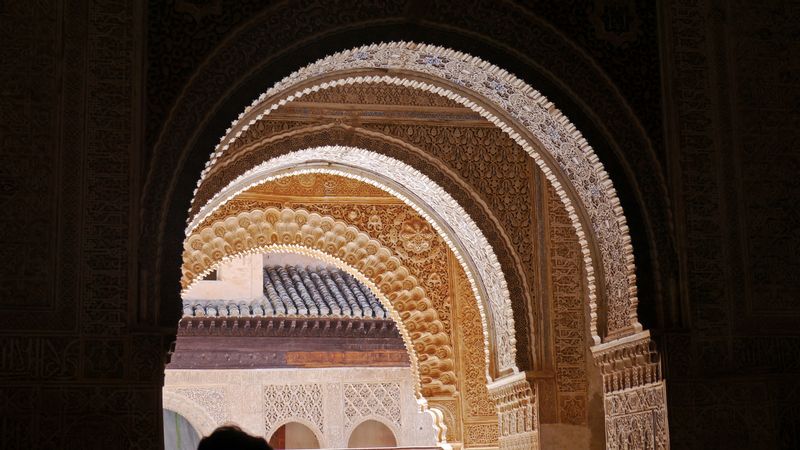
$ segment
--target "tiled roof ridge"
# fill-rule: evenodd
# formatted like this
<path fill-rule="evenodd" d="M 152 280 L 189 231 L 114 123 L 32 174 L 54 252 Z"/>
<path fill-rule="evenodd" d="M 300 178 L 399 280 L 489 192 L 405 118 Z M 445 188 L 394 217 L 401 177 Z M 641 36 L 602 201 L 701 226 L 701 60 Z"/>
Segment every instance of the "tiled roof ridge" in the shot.
<path fill-rule="evenodd" d="M 370 290 L 351 275 L 340 269 L 322 266 L 284 265 L 268 265 L 263 268 L 263 297 L 253 300 L 183 300 L 183 316 L 210 317 L 262 316 L 267 317 L 294 316 L 305 317 L 350 317 L 383 319 L 388 318 L 388 313 Z"/>

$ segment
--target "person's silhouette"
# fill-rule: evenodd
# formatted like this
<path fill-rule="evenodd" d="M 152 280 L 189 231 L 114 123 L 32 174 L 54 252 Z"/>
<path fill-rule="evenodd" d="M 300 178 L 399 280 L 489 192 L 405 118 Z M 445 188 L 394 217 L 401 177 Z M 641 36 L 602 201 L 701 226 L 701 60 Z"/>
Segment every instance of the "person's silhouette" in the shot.
<path fill-rule="evenodd" d="M 197 450 L 273 450 L 263 438 L 252 436 L 243 431 L 238 426 L 229 425 L 218 428 L 208 436 L 204 437 L 199 444 Z"/>

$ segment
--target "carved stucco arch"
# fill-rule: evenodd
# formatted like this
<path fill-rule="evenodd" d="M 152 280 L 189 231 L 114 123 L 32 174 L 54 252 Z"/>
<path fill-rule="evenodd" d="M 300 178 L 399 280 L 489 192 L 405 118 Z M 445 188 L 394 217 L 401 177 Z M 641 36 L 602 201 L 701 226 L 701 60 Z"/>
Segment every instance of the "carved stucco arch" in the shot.
<path fill-rule="evenodd" d="M 274 252 L 300 253 L 325 262 L 345 270 L 373 291 L 394 320 L 409 352 L 416 393 L 419 399 L 438 393 L 454 393 L 456 384 L 452 348 L 434 307 L 415 277 L 390 250 L 364 232 L 339 220 L 303 210 L 268 208 L 242 212 L 193 232 L 184 243 L 182 288 L 184 292 L 223 262 L 251 253 Z"/>
<path fill-rule="evenodd" d="M 406 444 L 402 431 L 393 423 L 382 416 L 375 414 L 364 415 L 359 417 L 359 421 L 345 430 L 346 436 L 343 441 L 349 445 L 350 438 L 357 427 L 367 421 L 373 421 L 378 422 L 387 427 L 392 433 L 397 446 L 405 446 Z"/>
<path fill-rule="evenodd" d="M 491 369 L 496 366 L 500 371 L 517 372 L 514 321 L 510 297 L 503 271 L 491 245 L 467 212 L 438 184 L 412 167 L 396 159 L 364 149 L 341 146 L 323 146 L 296 151 L 272 158 L 242 174 L 216 193 L 198 212 L 187 226 L 186 234 L 190 235 L 208 217 L 239 194 L 255 186 L 286 177 L 308 173 L 326 173 L 358 180 L 383 190 L 412 208 L 433 227 L 450 249 L 465 272 L 478 306 L 484 338 L 484 348 L 487 376 L 490 380 L 498 376 Z M 491 353 L 498 359 L 493 360 Z"/>
<path fill-rule="evenodd" d="M 329 447 L 329 444 L 322 433 L 315 424 L 308 420 L 301 417 L 291 416 L 279 420 L 276 424 L 274 424 L 270 430 L 267 430 L 265 438 L 269 441 L 277 430 L 282 426 L 292 422 L 301 424 L 309 429 L 313 433 L 317 440 L 320 448 L 324 448 Z"/>
<path fill-rule="evenodd" d="M 536 90 L 511 74 L 475 57 L 440 47 L 401 42 L 360 47 L 335 54 L 294 72 L 258 98 L 242 113 L 223 137 L 206 165 L 197 186 L 202 184 L 209 170 L 233 143 L 250 126 L 284 104 L 320 89 L 360 83 L 386 83 L 408 86 L 444 96 L 473 110 L 503 130 L 533 158 L 564 203 L 577 234 L 582 250 L 589 294 L 590 328 L 595 344 L 600 344 L 602 334 L 623 335 L 642 330 L 637 318 L 636 276 L 628 227 L 613 184 L 592 149 L 579 132 L 557 108 Z M 598 329 L 598 297 L 608 313 Z"/>
<path fill-rule="evenodd" d="M 395 137 L 376 131 L 340 123 L 325 123 L 296 127 L 260 138 L 256 135 L 240 141 L 245 144 L 225 162 L 225 166 L 199 187 L 189 211 L 187 221 L 192 226 L 192 218 L 197 216 L 202 208 L 220 192 L 248 171 L 265 163 L 272 157 L 278 157 L 292 152 L 333 145 L 361 148 L 400 161 L 429 179 L 444 190 L 447 195 L 457 198 L 472 220 L 481 224 L 480 229 L 488 237 L 488 248 L 499 257 L 503 277 L 512 297 L 520 300 L 512 305 L 515 315 L 497 329 L 510 328 L 509 335 L 516 343 L 517 368 L 529 370 L 534 368 L 529 353 L 533 353 L 534 346 L 529 332 L 532 325 L 527 309 L 535 305 L 532 295 L 533 290 L 526 276 L 524 264 L 502 222 L 482 196 L 455 171 L 424 150 Z M 509 364 L 487 364 L 487 369 L 492 377 L 516 371 L 512 363 L 514 358 L 508 358 Z M 413 199 L 422 209 L 426 209 L 415 192 L 408 192 L 407 197 Z M 502 356 L 512 353 L 499 351 L 490 358 L 490 363 Z M 215 220 L 216 212 L 197 223 L 204 224 L 209 220 Z M 380 185 L 395 184 L 381 175 Z M 477 295 L 478 301 L 485 303 L 486 296 Z M 465 252 L 451 247 L 457 256 Z M 467 274 L 471 273 L 470 269 L 461 264 Z M 509 367 L 504 370 L 496 370 L 505 365 Z M 490 343 L 497 341 L 490 336 Z M 510 327 L 513 320 L 514 330 Z M 492 311 L 487 307 L 487 313 Z M 498 345 L 501 350 L 505 347 Z"/>
<path fill-rule="evenodd" d="M 178 393 L 165 390 L 162 391 L 162 404 L 163 408 L 177 413 L 184 417 L 198 432 L 202 436 L 206 436 L 212 433 L 215 428 L 221 425 L 214 420 L 205 408 L 192 400 Z"/>

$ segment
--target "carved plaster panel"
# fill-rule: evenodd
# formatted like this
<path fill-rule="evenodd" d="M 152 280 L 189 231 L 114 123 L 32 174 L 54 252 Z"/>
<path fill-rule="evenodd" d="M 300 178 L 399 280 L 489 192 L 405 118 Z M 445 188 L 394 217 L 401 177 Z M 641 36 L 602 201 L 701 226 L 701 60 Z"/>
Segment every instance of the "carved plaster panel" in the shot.
<path fill-rule="evenodd" d="M 605 286 L 608 333 L 626 334 L 641 328 L 636 318 L 636 291 L 632 249 L 624 215 L 612 184 L 592 149 L 566 117 L 539 93 L 509 73 L 469 55 L 437 47 L 407 43 L 391 43 L 358 48 L 335 54 L 297 71 L 263 94 L 242 113 L 216 149 L 201 177 L 200 185 L 215 162 L 247 128 L 281 105 L 310 93 L 339 85 L 366 83 L 400 84 L 441 94 L 474 110 L 505 131 L 533 157 L 555 189 L 566 206 L 581 243 L 588 283 L 591 313 L 591 332 L 598 343 L 596 292 L 592 250 L 572 198 L 562 185 L 565 181 L 588 216 L 591 234 L 596 238 Z M 359 76 L 337 76 L 336 71 L 362 69 Z M 377 69 L 392 68 L 409 75 L 389 76 Z M 507 117 L 511 124 L 503 121 L 497 114 Z"/>
<path fill-rule="evenodd" d="M 588 400 L 587 360 L 586 355 L 589 345 L 586 335 L 588 328 L 586 320 L 580 247 L 566 210 L 551 188 L 548 188 L 548 241 L 552 301 L 552 324 L 555 361 L 558 413 L 559 422 L 576 425 L 586 425 L 588 418 L 587 404 Z"/>
<path fill-rule="evenodd" d="M 666 394 L 666 386 L 662 373 L 660 359 L 648 332 L 644 331 L 617 341 L 592 347 L 596 363 L 603 374 L 607 448 L 612 449 L 645 448 L 652 449 L 669 449 L 669 439 Z"/>
<path fill-rule="evenodd" d="M 345 427 L 348 431 L 360 423 L 366 418 L 377 416 L 387 420 L 397 428 L 403 427 L 400 400 L 400 394 L 401 388 L 399 383 L 346 383 L 343 385 L 344 391 L 344 405 Z"/>
<path fill-rule="evenodd" d="M 606 396 L 605 400 L 607 449 L 613 450 L 634 449 L 651 449 L 655 450 L 668 449 L 669 445 L 665 391 L 664 382 L 654 384 L 642 387 L 615 392 Z"/>
<path fill-rule="evenodd" d="M 294 420 L 301 419 L 313 425 L 312 430 L 321 433 L 325 433 L 324 420 L 326 414 L 323 410 L 322 395 L 323 388 L 321 384 L 288 384 L 284 385 L 266 385 L 263 390 L 265 435 L 271 436 L 277 428 L 288 420 Z"/>
<path fill-rule="evenodd" d="M 371 202 L 402 203 L 399 199 L 394 198 L 387 192 L 371 184 L 352 178 L 324 173 L 308 173 L 301 176 L 294 176 L 279 178 L 270 183 L 255 185 L 246 191 L 247 195 L 262 197 L 280 198 L 282 200 L 298 200 L 302 198 L 311 198 L 319 202 L 328 202 L 341 201 L 350 203 L 355 202 L 363 203 L 367 201 Z"/>
<path fill-rule="evenodd" d="M 472 447 L 496 447 L 498 444 L 498 425 L 495 423 L 471 423 L 465 425 L 464 439 L 464 443 L 467 448 Z"/>
<path fill-rule="evenodd" d="M 209 405 L 205 402 L 200 402 L 196 401 L 198 395 L 185 395 L 185 390 L 180 390 L 165 388 L 162 393 L 162 404 L 163 408 L 177 413 L 185 417 L 200 434 L 204 436 L 210 434 L 217 427 L 223 423 L 219 418 L 212 416 L 213 412 L 208 409 Z"/>
<path fill-rule="evenodd" d="M 170 409 L 183 415 L 193 424 L 200 433 L 209 434 L 217 427 L 227 422 L 230 418 L 230 406 L 225 386 L 214 386 L 202 385 L 189 388 L 174 386 L 165 388 L 162 395 L 165 409 Z"/>
<path fill-rule="evenodd" d="M 485 371 L 481 348 L 482 338 L 481 330 L 476 327 L 479 312 L 472 297 L 472 293 L 466 275 L 460 267 L 454 264 L 453 271 L 455 290 L 454 294 L 458 299 L 458 315 L 461 368 L 462 392 L 462 404 L 465 418 L 478 418 L 489 417 L 496 418 L 497 410 L 494 402 L 490 399 L 486 384 Z"/>
<path fill-rule="evenodd" d="M 489 393 L 492 399 L 497 403 L 499 434 L 498 439 L 501 450 L 525 450 L 538 449 L 540 440 L 539 433 L 539 421 L 538 402 L 536 394 L 536 388 L 530 384 L 523 374 L 518 374 L 498 381 L 489 386 Z"/>

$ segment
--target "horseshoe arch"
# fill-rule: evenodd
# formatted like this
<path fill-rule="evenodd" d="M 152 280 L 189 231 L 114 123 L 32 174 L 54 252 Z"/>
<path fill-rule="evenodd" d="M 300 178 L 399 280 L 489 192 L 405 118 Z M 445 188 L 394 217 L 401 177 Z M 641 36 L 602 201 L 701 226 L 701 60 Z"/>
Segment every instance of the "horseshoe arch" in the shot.
<path fill-rule="evenodd" d="M 237 195 L 252 187 L 285 177 L 307 173 L 327 173 L 355 179 L 373 185 L 399 199 L 419 213 L 437 232 L 455 255 L 466 274 L 478 303 L 484 335 L 484 347 L 489 380 L 499 377 L 503 372 L 514 373 L 518 371 L 515 364 L 516 352 L 511 301 L 501 267 L 490 244 L 473 220 L 449 194 L 432 180 L 412 167 L 396 159 L 364 149 L 340 146 L 324 146 L 297 151 L 271 159 L 251 169 L 227 185 L 202 207 L 187 226 L 186 233 L 191 234 L 203 221 Z M 491 359 L 491 353 L 495 354 L 496 360 Z"/>
<path fill-rule="evenodd" d="M 590 316 L 590 334 L 594 342 L 592 350 L 603 375 L 606 405 L 621 406 L 606 411 L 606 427 L 609 446 L 625 434 L 635 413 L 646 413 L 652 420 L 654 429 L 646 434 L 656 447 L 667 445 L 665 389 L 658 356 L 647 333 L 638 322 L 635 267 L 626 220 L 612 182 L 592 149 L 579 132 L 555 106 L 525 82 L 498 68 L 469 55 L 439 47 L 409 43 L 388 43 L 357 48 L 332 55 L 294 73 L 263 94 L 239 116 L 210 157 L 198 183 L 198 188 L 206 180 L 215 164 L 224 159 L 229 148 L 250 126 L 287 103 L 319 90 L 363 83 L 383 83 L 406 86 L 444 96 L 476 112 L 502 130 L 532 157 L 563 203 L 578 237 L 584 264 L 584 276 L 588 290 L 587 308 Z M 490 387 L 497 402 L 501 421 L 500 448 L 527 448 L 538 445 L 535 386 L 533 393 L 524 375 L 515 372 Z M 636 401 L 636 412 L 623 405 L 636 396 L 648 401 Z M 488 316 L 496 317 L 493 309 Z"/>

